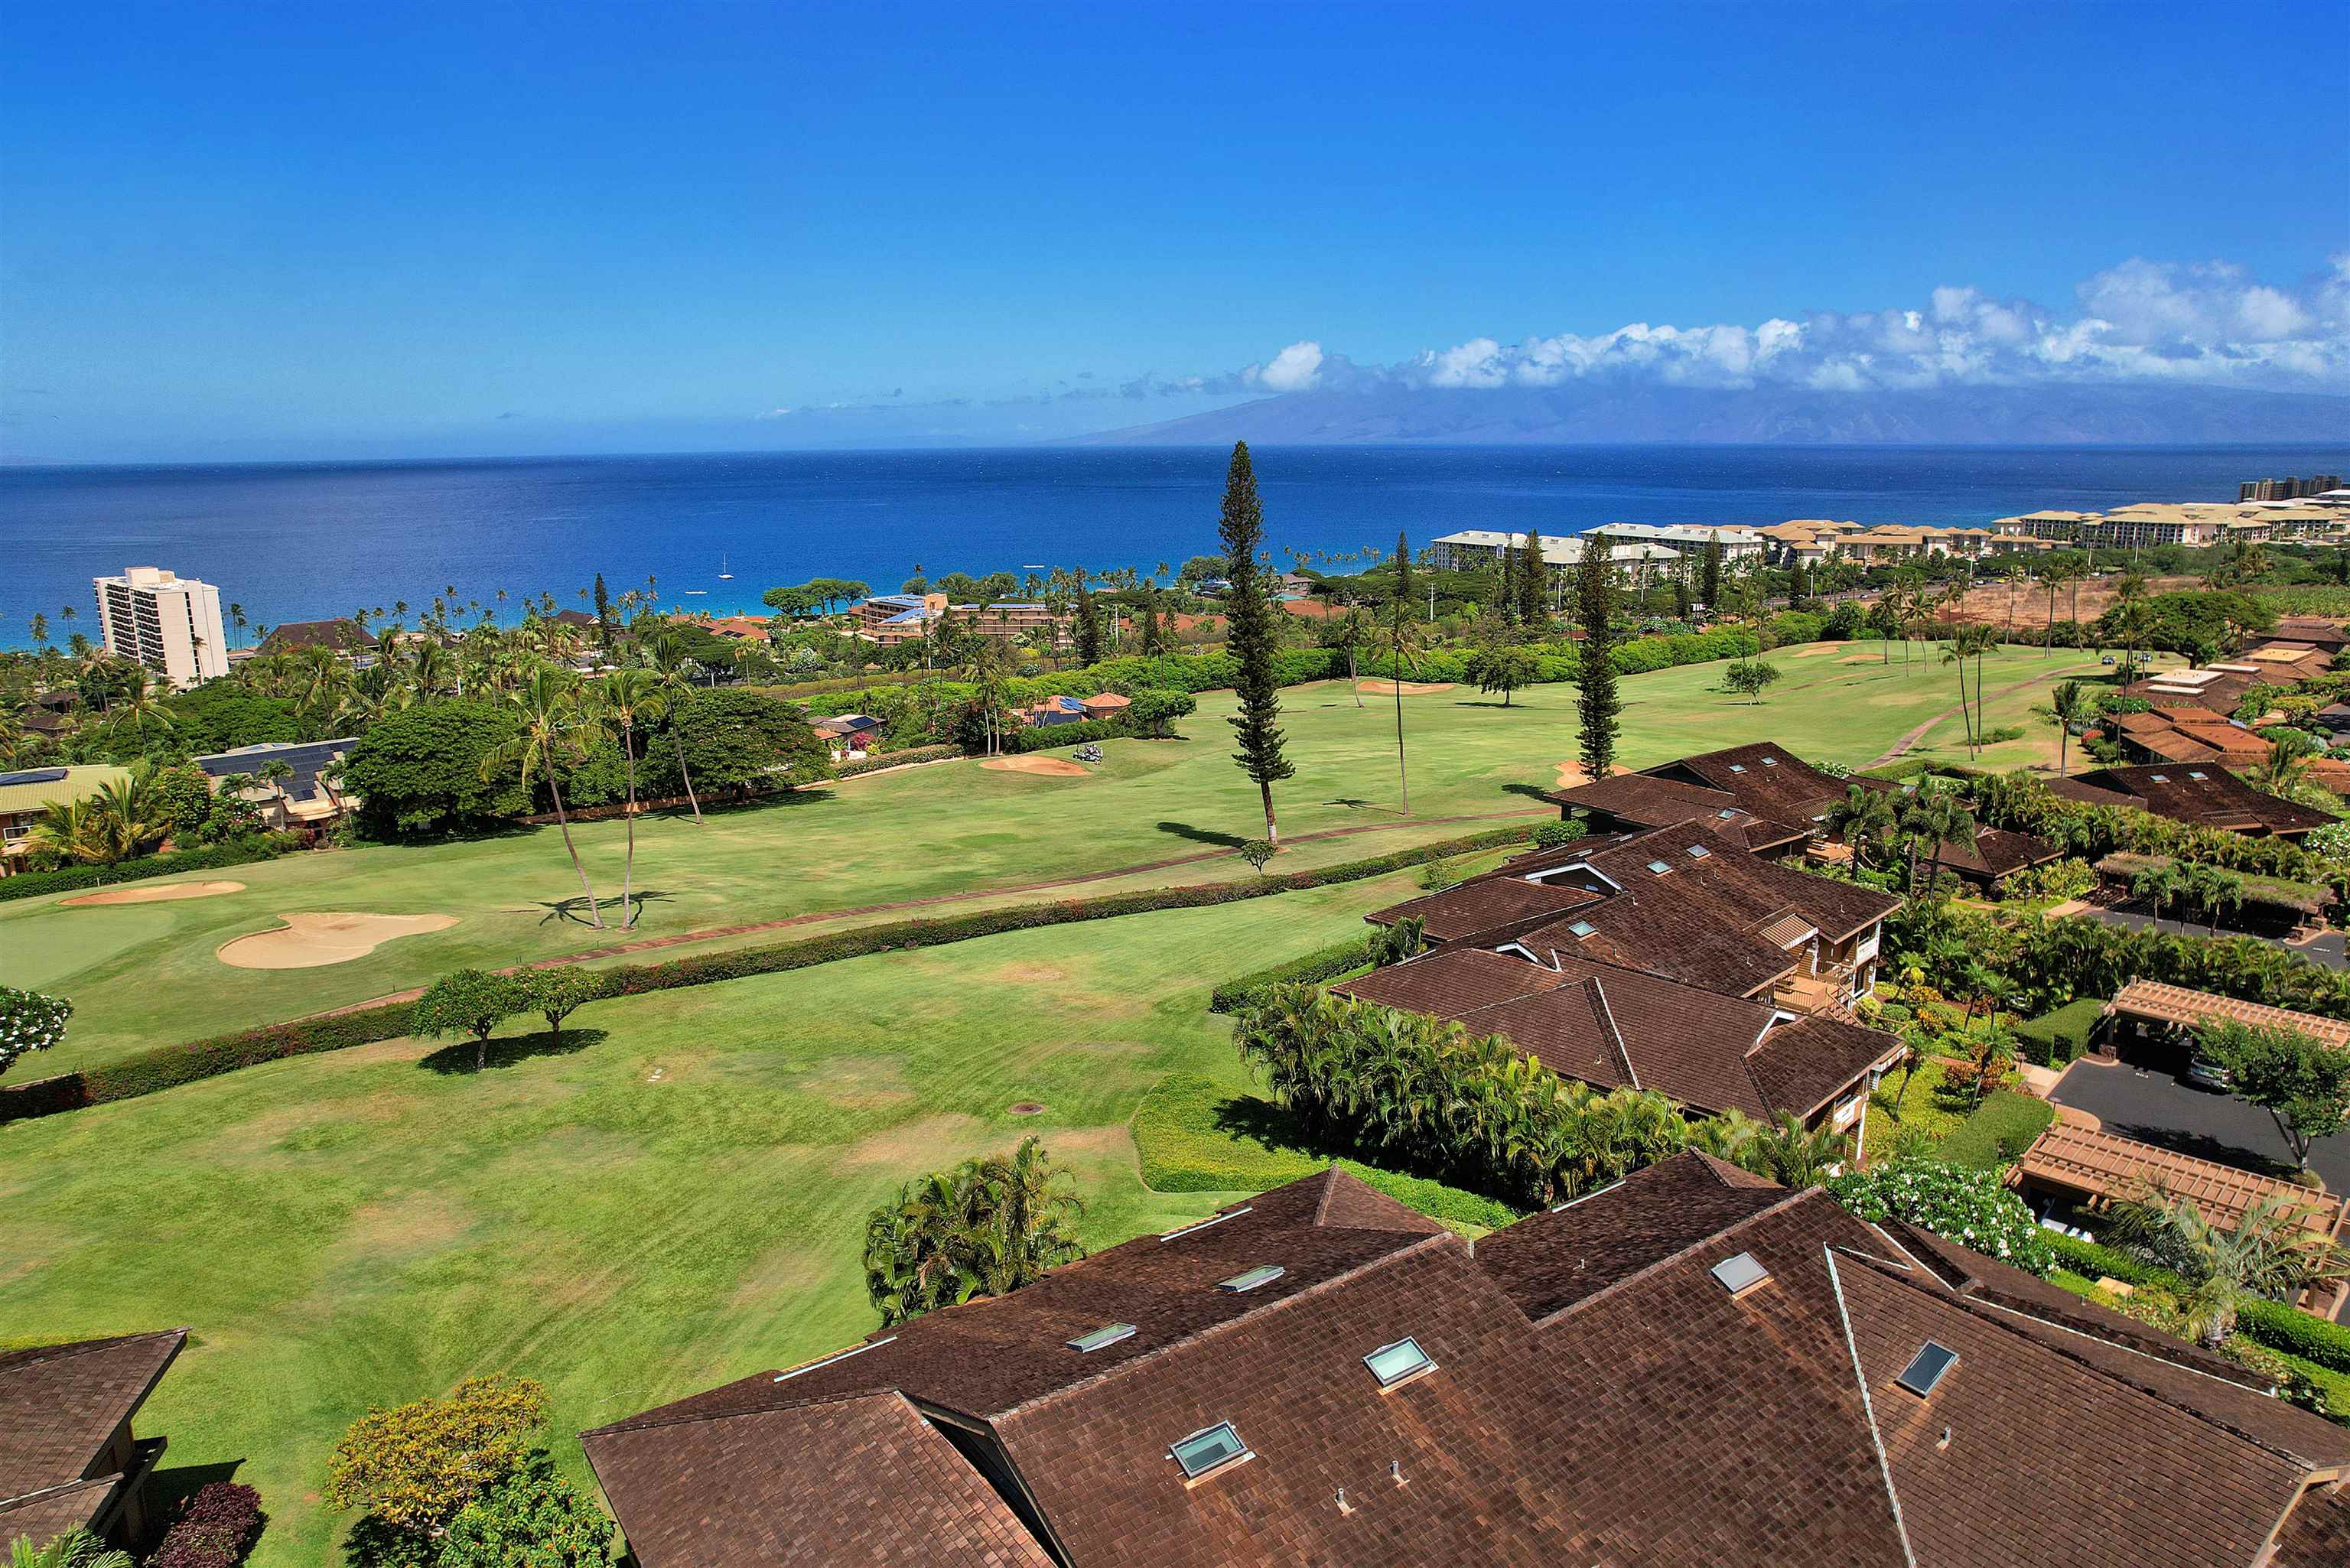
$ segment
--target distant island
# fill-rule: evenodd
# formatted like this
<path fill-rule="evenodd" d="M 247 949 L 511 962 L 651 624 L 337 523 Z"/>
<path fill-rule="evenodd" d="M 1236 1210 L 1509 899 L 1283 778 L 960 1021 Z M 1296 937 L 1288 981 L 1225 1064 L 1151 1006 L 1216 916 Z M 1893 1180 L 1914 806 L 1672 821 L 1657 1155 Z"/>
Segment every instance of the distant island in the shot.
<path fill-rule="evenodd" d="M 1243 440 L 1261 444 L 1534 444 L 1593 442 L 2202 445 L 2241 442 L 2289 443 L 2350 440 L 2350 396 L 2136 383 L 1962 387 L 1855 391 L 1773 387 L 1720 389 L 1589 381 L 1553 387 L 1431 388 L 1384 381 L 1364 386 L 1300 390 L 1183 418 L 1073 437 L 1062 445 L 1208 445 Z"/>

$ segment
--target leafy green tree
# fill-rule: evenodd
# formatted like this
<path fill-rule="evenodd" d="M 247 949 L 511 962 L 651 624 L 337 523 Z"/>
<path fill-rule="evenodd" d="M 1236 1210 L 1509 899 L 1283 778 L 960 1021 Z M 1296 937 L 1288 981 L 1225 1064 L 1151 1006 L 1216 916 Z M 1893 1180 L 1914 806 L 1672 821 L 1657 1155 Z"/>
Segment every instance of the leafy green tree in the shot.
<path fill-rule="evenodd" d="M 1133 692 L 1125 718 L 1136 733 L 1155 738 L 1170 738 L 1174 721 L 1196 711 L 1196 699 L 1188 692 L 1161 688 L 1143 688 Z"/>
<path fill-rule="evenodd" d="M 1588 779 L 1607 778 L 1612 767 L 1619 725 L 1620 701 L 1613 656 L 1614 583 L 1609 536 L 1587 532 L 1583 537 L 1577 574 L 1577 620 L 1583 635 L 1578 650 L 1578 759 Z"/>
<path fill-rule="evenodd" d="M 526 790 L 534 776 L 544 778 L 552 797 L 562 841 L 582 885 L 591 925 L 601 930 L 604 924 L 593 888 L 571 836 L 558 778 L 559 772 L 603 733 L 599 723 L 583 708 L 576 680 L 565 672 L 544 664 L 531 670 L 521 685 L 507 696 L 519 719 L 516 732 L 495 751 L 484 757 L 480 765 L 484 778 L 500 772 L 515 772 Z"/>
<path fill-rule="evenodd" d="M 681 701 L 672 698 L 665 717 L 676 743 L 677 784 L 691 778 L 710 788 L 747 794 L 818 782 L 834 775 L 827 742 L 816 734 L 804 707 L 764 692 L 735 688 L 690 691 Z"/>
<path fill-rule="evenodd" d="M 486 774 L 483 764 L 515 735 L 519 722 L 511 709 L 475 700 L 433 701 L 388 714 L 359 737 L 346 759 L 345 784 L 360 797 L 359 818 L 371 836 L 385 838 L 418 836 L 474 827 L 528 813 L 530 794 L 514 777 Z"/>
<path fill-rule="evenodd" d="M 2106 1240 L 2142 1253 L 2180 1275 L 2189 1287 L 2181 1302 L 2190 1329 L 2206 1348 L 2217 1348 L 2231 1332 L 2243 1303 L 2253 1299 L 2289 1300 L 2306 1287 L 2345 1278 L 2345 1257 L 2326 1235 L 2310 1225 L 2308 1201 L 2280 1193 L 2261 1199 L 2230 1229 L 2204 1217 L 2193 1202 L 2157 1185 L 2143 1201 L 2116 1209 Z"/>
<path fill-rule="evenodd" d="M 467 1379 L 446 1398 L 426 1398 L 391 1408 L 372 1408 L 350 1426 L 330 1457 L 327 1499 L 339 1509 L 363 1508 L 394 1530 L 428 1537 L 444 1529 L 465 1506 L 525 1465 L 545 1422 L 548 1400 L 542 1386 L 535 1381 L 492 1376 Z"/>
<path fill-rule="evenodd" d="M 1465 664 L 1465 675 L 1483 692 L 1500 691 L 1504 697 L 1503 707 L 1509 707 L 1513 691 L 1534 684 L 1539 672 L 1536 657 L 1529 649 L 1515 645 L 1506 645 L 1472 651 Z"/>
<path fill-rule="evenodd" d="M 1242 844 L 1237 853 L 1262 876 L 1266 866 L 1278 851 L 1272 842 L 1263 839 L 1250 839 Z"/>
<path fill-rule="evenodd" d="M 876 1210 L 868 1219 L 863 1256 L 868 1294 L 888 1328 L 937 1308 L 1017 1290 L 1052 1267 L 1084 1256 L 1073 1230 L 1084 1210 L 1067 1169 L 1052 1163 L 1036 1137 L 1029 1137 L 1012 1153 L 973 1159 L 952 1170 L 930 1173 L 906 1183 L 894 1202 Z"/>
<path fill-rule="evenodd" d="M 1411 560 L 1405 532 L 1399 529 L 1396 551 L 1396 597 L 1409 601 L 1413 592 Z"/>
<path fill-rule="evenodd" d="M 608 649 L 616 641 L 617 623 L 610 597 L 601 572 L 598 571 L 595 575 L 592 590 L 594 613 L 598 623 L 600 641 Z"/>
<path fill-rule="evenodd" d="M 453 1517 L 440 1542 L 435 1568 L 606 1568 L 613 1532 L 612 1523 L 596 1505 L 556 1474 L 549 1456 L 538 1449 L 504 1480 L 483 1490 Z"/>
<path fill-rule="evenodd" d="M 1272 785 L 1295 775 L 1295 766 L 1285 759 L 1274 659 L 1277 649 L 1274 615 L 1258 557 L 1263 546 L 1263 515 L 1246 442 L 1236 442 L 1231 462 L 1218 533 L 1230 567 L 1232 586 L 1226 597 L 1227 648 L 1237 667 L 1234 684 L 1240 711 L 1229 722 L 1237 732 L 1239 749 L 1233 755 L 1243 773 L 1260 787 L 1267 841 L 1278 845 L 1278 830 Z"/>
<path fill-rule="evenodd" d="M 533 1004 L 533 999 L 516 978 L 470 968 L 445 974 L 432 982 L 415 1003 L 411 1017 L 411 1033 L 422 1038 L 439 1038 L 451 1033 L 471 1035 L 477 1044 L 476 1070 L 485 1067 L 486 1040 L 501 1023 Z"/>
<path fill-rule="evenodd" d="M 518 1010 L 538 1011 L 546 1021 L 551 1033 L 559 1036 L 563 1021 L 580 1006 L 609 994 L 609 983 L 604 974 L 571 963 L 547 968 L 528 970 L 515 978 L 520 989 Z"/>
<path fill-rule="evenodd" d="M 1724 682 L 1732 691 L 1748 696 L 1753 701 L 1759 704 L 1764 689 L 1781 679 L 1782 673 L 1777 667 L 1761 659 L 1733 660 L 1725 670 Z"/>
<path fill-rule="evenodd" d="M 21 1055 L 54 1047 L 62 1039 L 74 1007 L 69 1000 L 0 984 L 0 1073 L 5 1073 Z"/>
<path fill-rule="evenodd" d="M 2222 1021 L 2202 1026 L 2197 1037 L 2203 1053 L 2228 1069 L 2232 1094 L 2269 1112 L 2302 1168 L 2307 1168 L 2309 1151 L 2316 1140 L 2350 1127 L 2350 1050 L 2327 1044 L 2298 1030 Z"/>
<path fill-rule="evenodd" d="M 1718 535 L 1709 538 L 1702 558 L 1700 600 L 1711 611 L 1721 608 L 1721 597 L 1722 586 L 1723 547 Z"/>

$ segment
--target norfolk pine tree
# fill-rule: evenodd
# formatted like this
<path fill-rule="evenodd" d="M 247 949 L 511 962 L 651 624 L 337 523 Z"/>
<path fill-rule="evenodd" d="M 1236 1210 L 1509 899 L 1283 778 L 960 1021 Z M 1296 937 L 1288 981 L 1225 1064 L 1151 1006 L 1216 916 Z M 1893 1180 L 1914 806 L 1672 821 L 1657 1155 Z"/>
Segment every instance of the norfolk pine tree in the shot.
<path fill-rule="evenodd" d="M 1584 636 L 1578 652 L 1579 761 L 1588 779 L 1602 779 L 1609 774 L 1615 752 L 1620 706 L 1612 656 L 1613 571 L 1608 536 L 1596 533 L 1585 534 L 1577 576 L 1577 616 Z"/>
<path fill-rule="evenodd" d="M 1529 638 L 1537 635 L 1545 623 L 1547 574 L 1537 533 L 1531 525 L 1526 532 L 1520 554 L 1520 579 L 1518 585 L 1518 618 Z"/>
<path fill-rule="evenodd" d="M 1275 631 L 1258 558 L 1263 541 L 1263 517 L 1248 448 L 1243 441 L 1235 443 L 1222 507 L 1219 531 L 1231 586 L 1226 597 L 1227 648 L 1238 666 L 1234 684 L 1241 711 L 1230 721 L 1240 740 L 1234 760 L 1261 790 L 1265 823 L 1264 840 L 1278 846 L 1278 832 L 1271 785 L 1294 775 L 1294 766 L 1285 761 L 1274 668 Z"/>

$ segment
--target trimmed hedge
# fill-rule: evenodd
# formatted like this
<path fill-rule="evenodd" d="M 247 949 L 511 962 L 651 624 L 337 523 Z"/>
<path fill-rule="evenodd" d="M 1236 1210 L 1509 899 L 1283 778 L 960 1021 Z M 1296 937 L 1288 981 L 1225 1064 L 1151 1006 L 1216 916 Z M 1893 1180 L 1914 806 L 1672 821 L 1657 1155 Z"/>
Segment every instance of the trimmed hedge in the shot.
<path fill-rule="evenodd" d="M 110 866 L 76 866 L 47 871 L 26 872 L 0 879 L 0 901 L 35 897 L 54 892 L 81 890 L 193 871 L 215 869 L 256 863 L 309 847 L 307 836 L 291 832 L 247 836 L 215 845 L 126 860 Z"/>
<path fill-rule="evenodd" d="M 1174 887 L 878 925 L 801 940 L 640 965 L 619 965 L 604 971 L 610 996 L 633 995 L 798 969 L 889 950 L 908 950 L 1006 932 L 1167 909 L 1202 908 L 1363 879 L 1432 860 L 1526 839 L 1525 827 L 1506 827 L 1315 869 L 1228 882 Z M 12 1086 L 0 1085 L 0 1124 L 142 1096 L 262 1063 L 368 1044 L 408 1033 L 413 1004 L 401 1002 L 146 1051 L 110 1064 Z"/>
<path fill-rule="evenodd" d="M 1222 982 L 1211 992 L 1208 1011 L 1212 1013 L 1237 1013 L 1253 1005 L 1264 992 L 1276 986 L 1294 983 L 1318 983 L 1335 978 L 1370 961 L 1378 933 L 1372 932 L 1348 941 L 1336 944 L 1284 963 L 1251 972 Z"/>
<path fill-rule="evenodd" d="M 1993 1092 L 1954 1130 L 1944 1138 L 1939 1153 L 1948 1162 L 1981 1169 L 1994 1169 L 2017 1158 L 2054 1118 L 2054 1108 L 2043 1100 L 2009 1089 Z"/>
<path fill-rule="evenodd" d="M 1859 771 L 1856 776 L 1895 782 L 1902 782 L 1920 776 L 1933 770 L 1935 764 L 1930 759 L 1912 757 Z"/>
<path fill-rule="evenodd" d="M 837 764 L 833 779 L 846 779 L 894 767 L 961 757 L 966 754 L 961 745 L 944 743 L 870 754 Z"/>
<path fill-rule="evenodd" d="M 2238 1314 L 2237 1331 L 2255 1342 L 2337 1373 L 2350 1373 L 2350 1327 L 2332 1323 L 2285 1303 L 2256 1298 L 2244 1303 Z M 2137 1257 L 2097 1244 L 2051 1232 L 2051 1240 L 2061 1263 L 2091 1281 L 2105 1275 L 2134 1285 L 2151 1286 L 2185 1294 L 2186 1283 L 2174 1273 Z"/>
<path fill-rule="evenodd" d="M 2094 1030 L 2103 1017 L 2104 999 L 2085 996 L 2014 1027 L 2014 1033 L 2022 1044 L 2024 1056 L 2037 1065 L 2060 1069 L 2088 1053 Z"/>

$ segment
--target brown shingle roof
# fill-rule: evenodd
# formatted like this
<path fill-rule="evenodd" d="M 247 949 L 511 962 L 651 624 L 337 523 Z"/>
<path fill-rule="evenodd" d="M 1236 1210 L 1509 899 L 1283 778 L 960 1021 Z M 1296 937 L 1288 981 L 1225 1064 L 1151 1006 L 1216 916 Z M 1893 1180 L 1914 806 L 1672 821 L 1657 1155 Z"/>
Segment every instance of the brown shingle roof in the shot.
<path fill-rule="evenodd" d="M 1779 744 L 1763 742 L 1692 755 L 1647 771 L 1656 777 L 1685 779 L 1731 794 L 1741 807 L 1757 815 L 1809 828 L 1813 819 L 1846 796 L 1847 782 L 1813 767 Z"/>
<path fill-rule="evenodd" d="M 329 619 L 283 623 L 272 628 L 262 645 L 262 651 L 274 653 L 311 647 L 322 647 L 344 652 L 372 650 L 376 643 L 357 620 L 346 618 Z"/>
<path fill-rule="evenodd" d="M 1638 827 L 1656 827 L 1690 819 L 1705 819 L 1713 831 L 1745 848 L 1757 849 L 1791 842 L 1808 835 L 1809 825 L 1794 826 L 1758 816 L 1740 805 L 1738 797 L 1728 792 L 1651 774 L 1617 774 L 1600 780 L 1546 794 L 1542 797 L 1569 807 L 1580 807 Z"/>
<path fill-rule="evenodd" d="M 186 1330 L 178 1329 L 32 1348 L 0 1355 L 0 1502 L 10 1502 L 87 1478 L 119 1428 L 136 1412 L 184 1345 Z M 22 1515 L 10 1520 L 21 1527 Z"/>
<path fill-rule="evenodd" d="M 2104 1201 L 2127 1203 L 2146 1199 L 2158 1185 L 2169 1197 L 2191 1200 L 2204 1216 L 2232 1230 L 2256 1204 L 2280 1199 L 2303 1210 L 2306 1228 L 2329 1237 L 2339 1231 L 2344 1215 L 2344 1199 L 2314 1192 L 2287 1182 L 2106 1132 L 2058 1122 L 2045 1128 L 2013 1168 L 2012 1179 L 2041 1181 Z"/>
<path fill-rule="evenodd" d="M 2226 828 L 2264 827 L 2272 833 L 2297 833 L 2322 826 L 2334 820 L 2329 815 L 2256 790 L 2218 765 L 2190 770 L 2205 776 L 2191 778 L 2189 766 L 2161 763 L 2096 768 L 2069 780 L 2055 781 L 2050 787 L 2064 796 L 2094 804 L 2127 804 L 2175 820 Z"/>

